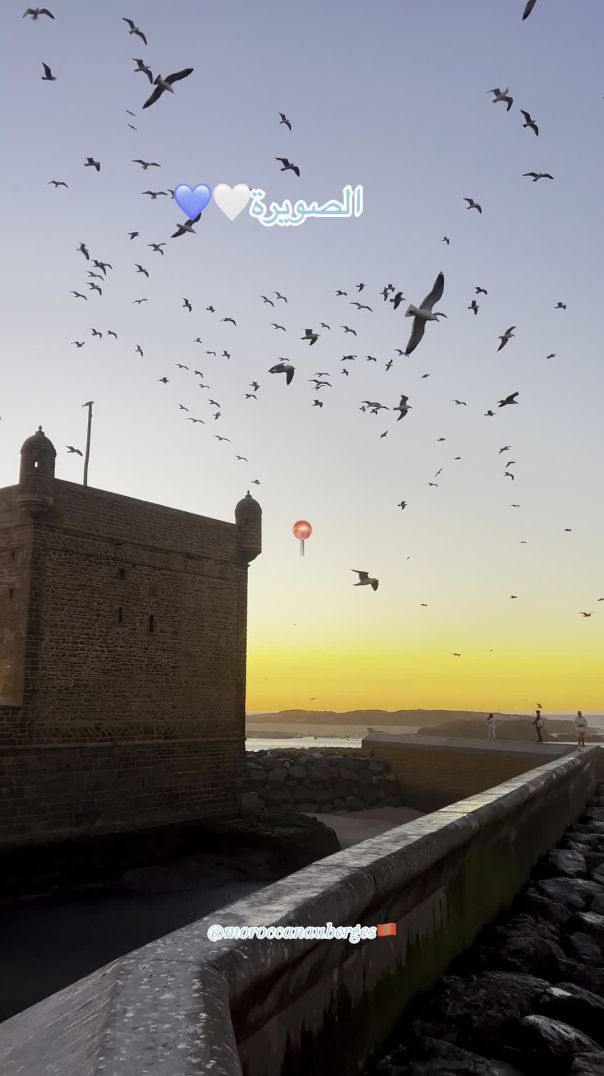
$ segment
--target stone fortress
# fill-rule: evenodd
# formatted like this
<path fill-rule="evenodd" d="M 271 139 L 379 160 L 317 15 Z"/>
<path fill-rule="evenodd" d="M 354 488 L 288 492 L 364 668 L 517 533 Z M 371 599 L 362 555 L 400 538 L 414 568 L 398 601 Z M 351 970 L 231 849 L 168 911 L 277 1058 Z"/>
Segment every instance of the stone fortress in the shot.
<path fill-rule="evenodd" d="M 245 710 L 248 565 L 261 553 L 261 507 L 248 493 L 235 507 L 235 524 L 201 516 L 55 478 L 55 447 L 40 428 L 22 444 L 19 484 L 0 489 L 0 851 L 57 840 L 237 814 L 240 792 L 245 788 Z"/>

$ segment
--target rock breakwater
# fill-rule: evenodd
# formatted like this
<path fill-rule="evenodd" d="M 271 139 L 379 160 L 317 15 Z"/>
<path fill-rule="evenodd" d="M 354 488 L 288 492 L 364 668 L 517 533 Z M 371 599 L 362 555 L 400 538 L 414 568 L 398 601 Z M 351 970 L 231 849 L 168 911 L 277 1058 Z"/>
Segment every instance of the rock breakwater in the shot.
<path fill-rule="evenodd" d="M 258 795 L 264 807 L 280 807 L 293 809 L 300 812 L 327 813 L 354 811 L 381 806 L 404 806 L 399 782 L 391 772 L 387 763 L 370 757 L 359 749 L 347 748 L 292 749 L 288 748 L 249 752 L 247 756 L 247 772 L 250 789 Z"/>
<path fill-rule="evenodd" d="M 364 1076 L 448 1076 L 464 1074 L 478 1076 L 604 1076 L 604 783 L 599 785 L 582 818 L 567 830 L 558 848 L 545 855 L 535 867 L 529 883 L 506 914 L 482 932 L 470 951 L 458 959 L 427 999 L 421 999 L 408 1010 L 386 1053 L 369 1065 Z"/>

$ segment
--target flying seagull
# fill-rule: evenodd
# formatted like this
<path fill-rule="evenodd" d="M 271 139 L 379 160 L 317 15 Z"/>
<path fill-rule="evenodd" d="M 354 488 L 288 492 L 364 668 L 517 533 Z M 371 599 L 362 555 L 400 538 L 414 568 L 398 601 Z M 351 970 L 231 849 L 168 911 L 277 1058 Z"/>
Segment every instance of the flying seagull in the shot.
<path fill-rule="evenodd" d="M 45 73 L 43 77 L 42 75 L 42 80 L 52 81 L 56 81 L 56 76 L 53 75 L 50 67 L 45 63 L 42 64 Z"/>
<path fill-rule="evenodd" d="M 84 167 L 94 167 L 99 173 L 101 167 L 100 162 L 96 161 L 91 157 L 87 157 L 84 163 Z"/>
<path fill-rule="evenodd" d="M 77 454 L 81 456 L 83 455 L 81 451 L 78 449 L 72 446 L 66 446 L 67 449 L 69 453 L 73 453 Z"/>
<path fill-rule="evenodd" d="M 520 392 L 515 392 L 510 395 L 505 398 L 505 399 L 498 401 L 499 407 L 504 407 L 502 406 L 517 404 L 518 402 L 516 398 Z"/>
<path fill-rule="evenodd" d="M 527 0 L 527 1 L 522 18 L 522 22 L 530 15 L 534 8 L 537 0 Z"/>
<path fill-rule="evenodd" d="M 299 179 L 300 176 L 300 170 L 298 166 L 289 162 L 289 160 L 285 158 L 274 158 L 278 161 L 283 165 L 281 171 L 292 170 L 296 174 Z"/>
<path fill-rule="evenodd" d="M 56 188 L 55 189 L 61 186 L 68 188 L 68 184 L 64 181 L 51 180 L 53 181 L 49 181 L 48 185 L 52 185 Z"/>
<path fill-rule="evenodd" d="M 31 16 L 34 21 L 36 22 L 40 15 L 45 15 L 54 20 L 54 16 L 47 8 L 29 8 L 24 12 L 23 19 L 27 16 Z"/>
<path fill-rule="evenodd" d="M 196 234 L 193 225 L 199 221 L 201 216 L 201 212 L 195 218 L 189 219 L 183 223 L 178 223 L 176 226 L 176 231 L 172 233 L 171 238 L 179 237 L 185 234 Z"/>
<path fill-rule="evenodd" d="M 445 314 L 437 312 L 433 313 L 432 308 L 442 297 L 444 290 L 444 275 L 441 271 L 437 277 L 431 291 L 422 302 L 419 308 L 411 304 L 407 310 L 405 316 L 414 318 L 413 329 L 404 354 L 408 357 L 416 348 L 424 335 L 426 322 L 437 320 L 441 316 L 446 317 Z"/>
<path fill-rule="evenodd" d="M 548 173 L 538 173 L 533 171 L 528 173 L 523 174 L 523 177 L 532 177 L 533 182 L 537 182 L 540 178 L 548 178 L 553 181 L 554 177 Z"/>
<path fill-rule="evenodd" d="M 142 72 L 146 74 L 148 78 L 151 83 L 153 82 L 153 75 L 151 69 L 146 65 L 142 59 L 137 58 L 133 58 L 133 61 L 139 65 L 135 70 L 135 73 Z"/>
<path fill-rule="evenodd" d="M 175 93 L 171 84 L 187 77 L 193 72 L 194 68 L 188 68 L 178 72 L 174 73 L 163 79 L 159 74 L 154 80 L 155 89 L 142 107 L 147 108 L 158 100 L 164 92 L 168 92 Z"/>
<path fill-rule="evenodd" d="M 556 305 L 555 309 L 562 309 L 566 310 L 567 309 L 567 305 L 563 302 L 559 301 Z"/>
<path fill-rule="evenodd" d="M 286 373 L 286 384 L 289 385 L 293 379 L 294 373 L 294 367 L 286 361 L 281 361 L 269 369 L 270 373 Z"/>
<path fill-rule="evenodd" d="M 291 124 L 289 120 L 287 118 L 284 113 L 280 112 L 279 114 L 280 118 L 280 124 L 283 124 L 287 126 L 290 131 L 291 131 Z"/>
<path fill-rule="evenodd" d="M 474 298 L 468 308 L 469 309 L 471 309 L 474 313 L 474 315 L 477 315 L 479 308 L 479 307 L 475 299 Z"/>
<path fill-rule="evenodd" d="M 122 18 L 122 21 L 126 21 L 130 28 L 128 33 L 131 35 L 136 35 L 140 37 L 143 41 L 146 46 L 148 43 L 145 34 L 137 27 L 131 19 L 127 18 Z"/>
<path fill-rule="evenodd" d="M 410 405 L 407 404 L 408 396 L 404 395 L 401 395 L 400 403 L 397 407 L 393 407 L 393 411 L 399 411 L 399 415 L 397 421 L 399 421 L 407 415 L 408 410 L 412 409 Z"/>
<path fill-rule="evenodd" d="M 486 92 L 495 94 L 494 95 L 492 103 L 505 102 L 507 105 L 507 112 L 511 109 L 514 100 L 508 94 L 508 87 L 503 92 L 498 88 L 494 88 Z"/>
<path fill-rule="evenodd" d="M 477 203 L 474 199 L 465 197 L 464 200 L 468 202 L 467 209 L 476 209 L 482 215 L 482 209 L 481 205 Z"/>
<path fill-rule="evenodd" d="M 578 615 L 582 615 L 584 617 L 590 617 L 592 616 L 592 612 L 580 612 L 581 613 Z"/>
<path fill-rule="evenodd" d="M 501 342 L 499 347 L 497 350 L 501 350 L 514 335 L 513 331 L 516 326 L 512 326 L 508 329 L 507 329 L 503 335 L 499 337 Z"/>
<path fill-rule="evenodd" d="M 147 162 L 141 159 L 134 159 L 131 163 L 138 163 L 142 166 L 143 170 L 147 170 L 150 167 L 161 167 L 157 162 Z"/>
<path fill-rule="evenodd" d="M 535 122 L 527 111 L 521 109 L 521 112 L 525 119 L 525 124 L 524 122 L 523 127 L 532 129 L 537 137 L 539 133 L 538 127 Z"/>
<path fill-rule="evenodd" d="M 351 570 L 355 573 L 359 575 L 359 581 L 352 585 L 359 586 L 370 585 L 375 592 L 378 589 L 379 583 L 378 579 L 370 577 L 368 572 L 357 570 Z"/>

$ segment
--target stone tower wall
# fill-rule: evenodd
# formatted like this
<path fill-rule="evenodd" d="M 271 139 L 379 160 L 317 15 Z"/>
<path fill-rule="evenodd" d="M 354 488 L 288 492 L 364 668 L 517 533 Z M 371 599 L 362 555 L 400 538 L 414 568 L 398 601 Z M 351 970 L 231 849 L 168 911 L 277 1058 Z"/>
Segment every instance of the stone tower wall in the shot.
<path fill-rule="evenodd" d="M 14 682 L 0 702 L 0 848 L 56 838 L 170 823 L 174 821 L 235 813 L 244 770 L 247 585 L 247 562 L 239 556 L 236 525 L 54 479 L 52 507 L 32 517 L 16 507 L 17 486 L 0 493 L 0 659 L 17 665 L 15 640 L 26 624 L 21 676 L 22 706 Z"/>

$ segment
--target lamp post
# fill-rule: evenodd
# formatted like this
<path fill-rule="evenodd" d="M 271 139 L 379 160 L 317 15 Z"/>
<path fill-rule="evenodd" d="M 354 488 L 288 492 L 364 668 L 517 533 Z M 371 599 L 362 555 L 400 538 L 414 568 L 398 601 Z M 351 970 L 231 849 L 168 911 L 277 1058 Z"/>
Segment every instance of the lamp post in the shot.
<path fill-rule="evenodd" d="M 88 408 L 87 436 L 84 462 L 83 485 L 87 487 L 88 481 L 88 469 L 90 450 L 92 411 L 93 401 L 88 401 L 81 406 Z"/>
<path fill-rule="evenodd" d="M 312 526 L 307 520 L 299 520 L 293 525 L 292 532 L 295 537 L 299 539 L 300 543 L 300 553 L 302 557 L 304 554 L 304 543 L 307 538 L 309 538 L 312 532 Z"/>

